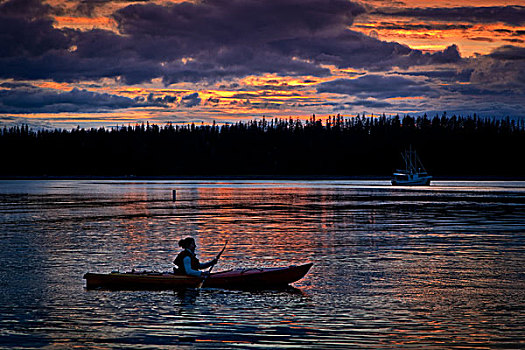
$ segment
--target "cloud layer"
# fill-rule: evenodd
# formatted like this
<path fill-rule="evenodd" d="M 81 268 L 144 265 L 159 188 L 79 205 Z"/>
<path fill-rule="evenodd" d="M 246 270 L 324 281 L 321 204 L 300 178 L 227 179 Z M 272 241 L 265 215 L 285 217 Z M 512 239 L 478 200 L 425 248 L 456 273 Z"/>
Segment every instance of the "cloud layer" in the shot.
<path fill-rule="evenodd" d="M 363 107 L 391 111 L 461 110 L 468 98 L 472 106 L 483 106 L 483 110 L 517 115 L 525 108 L 525 48 L 521 46 L 525 33 L 519 26 L 525 25 L 525 6 L 404 7 L 395 1 L 395 7 L 376 8 L 347 0 L 209 0 L 175 3 L 131 2 L 72 2 L 55 7 L 40 0 L 8 0 L 0 4 L 0 113 L 6 114 L 79 112 L 90 113 L 155 107 L 159 110 L 185 110 L 229 115 L 233 109 L 246 116 L 251 111 L 297 115 L 345 110 L 352 111 Z M 508 44 L 476 57 L 461 57 L 460 47 L 451 41 L 439 49 L 417 50 L 398 42 L 381 40 L 377 31 L 475 31 L 477 24 L 499 24 L 494 32 L 505 36 Z M 82 29 L 58 25 L 57 15 L 75 19 L 82 15 L 87 22 L 100 15 L 102 8 L 111 9 L 106 18 L 116 25 L 113 29 L 97 27 Z M 89 90 L 89 83 L 98 84 L 101 80 L 111 81 L 114 90 Z M 63 89 L 39 88 L 38 81 L 65 83 Z M 492 44 L 493 38 L 472 33 L 470 40 Z M 175 90 L 159 93 L 146 90 L 155 84 Z M 355 27 L 356 19 L 381 18 L 377 23 L 363 23 Z M 252 80 L 268 77 L 272 78 L 260 84 Z M 369 35 L 363 34 L 366 28 L 373 28 Z M 130 92 L 133 88 L 141 91 L 135 95 Z M 411 23 L 406 19 L 418 19 L 418 23 Z"/>
<path fill-rule="evenodd" d="M 27 84 L 13 84 L 5 83 L 0 85 L 0 105 L 0 113 L 11 113 L 15 114 L 26 113 L 36 113 L 85 112 L 99 112 L 117 109 L 123 109 L 135 107 L 158 106 L 164 105 L 167 102 L 161 98 L 154 100 L 143 101 L 126 97 L 104 93 L 97 93 L 82 89 L 75 88 L 65 92 L 28 86 Z"/>
<path fill-rule="evenodd" d="M 427 54 L 396 43 L 380 41 L 349 29 L 355 17 L 366 11 L 361 5 L 344 0 L 296 0 L 278 1 L 236 0 L 230 1 L 212 0 L 195 3 L 182 3 L 165 6 L 147 3 L 127 6 L 114 13 L 113 17 L 118 25 L 119 33 L 102 30 L 81 31 L 55 28 L 50 16 L 51 9 L 35 0 L 11 0 L 2 4 L 0 20 L 2 33 L 6 36 L 0 58 L 0 77 L 18 79 L 48 79 L 67 82 L 119 77 L 129 84 L 144 83 L 160 77 L 167 84 L 181 82 L 214 81 L 220 79 L 267 73 L 291 76 L 303 75 L 326 76 L 331 72 L 322 65 L 333 65 L 339 68 L 356 68 L 383 70 L 395 66 L 403 67 L 457 61 L 461 59 L 454 45 L 443 52 Z M 32 14 L 29 9 L 40 8 Z M 23 11 L 29 11 L 31 15 L 25 16 Z"/>
<path fill-rule="evenodd" d="M 497 6 L 483 7 L 466 6 L 462 7 L 441 8 L 437 7 L 415 8 L 385 8 L 376 10 L 371 13 L 385 16 L 412 17 L 422 19 L 440 20 L 445 21 L 483 23 L 506 23 L 513 26 L 520 26 L 525 25 L 525 6 Z"/>
<path fill-rule="evenodd" d="M 355 79 L 339 79 L 324 83 L 318 85 L 317 92 L 328 92 L 348 95 L 360 98 L 369 98 L 384 99 L 402 97 L 436 96 L 437 92 L 425 83 L 399 76 L 387 76 L 371 74 Z"/>

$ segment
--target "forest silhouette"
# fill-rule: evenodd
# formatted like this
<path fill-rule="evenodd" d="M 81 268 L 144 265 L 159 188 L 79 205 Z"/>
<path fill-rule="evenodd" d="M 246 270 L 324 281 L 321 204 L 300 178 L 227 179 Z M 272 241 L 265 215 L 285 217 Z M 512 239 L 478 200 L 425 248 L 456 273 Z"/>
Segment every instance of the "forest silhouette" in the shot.
<path fill-rule="evenodd" d="M 525 122 L 507 119 L 449 116 L 444 115 L 432 117 L 369 116 L 343 117 L 339 115 L 321 119 L 312 116 L 309 120 L 272 118 L 221 125 L 214 124 L 160 125 L 140 124 L 112 128 L 33 130 L 27 126 L 3 128 L 0 135 L 0 147 L 3 156 L 0 177 L 30 176 L 52 176 L 79 177 L 87 176 L 128 177 L 248 176 L 315 177 L 389 177 L 394 169 L 401 165 L 401 152 L 410 146 L 417 151 L 429 173 L 435 177 L 489 177 L 524 178 Z"/>

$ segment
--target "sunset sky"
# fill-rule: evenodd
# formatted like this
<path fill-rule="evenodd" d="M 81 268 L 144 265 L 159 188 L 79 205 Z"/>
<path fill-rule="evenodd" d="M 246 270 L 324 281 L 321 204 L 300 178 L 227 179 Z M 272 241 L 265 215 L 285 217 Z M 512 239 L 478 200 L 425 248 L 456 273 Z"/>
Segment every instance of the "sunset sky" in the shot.
<path fill-rule="evenodd" d="M 20 0 L 0 0 L 0 127 L 25 124 L 35 128 L 108 127 L 146 122 L 154 123 L 227 122 L 266 117 L 297 117 L 368 114 L 448 114 L 525 117 L 525 1 L 457 0 L 453 1 L 391 0 L 348 1 L 344 0 L 206 0 L 202 1 Z"/>

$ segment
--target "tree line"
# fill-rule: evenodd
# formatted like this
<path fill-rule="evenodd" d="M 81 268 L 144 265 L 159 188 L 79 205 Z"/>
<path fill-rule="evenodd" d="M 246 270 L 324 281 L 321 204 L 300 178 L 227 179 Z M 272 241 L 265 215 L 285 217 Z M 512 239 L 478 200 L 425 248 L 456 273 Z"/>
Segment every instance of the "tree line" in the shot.
<path fill-rule="evenodd" d="M 443 115 L 430 118 L 426 116 L 365 116 L 345 117 L 338 115 L 320 119 L 313 116 L 307 120 L 274 118 L 246 121 L 221 125 L 214 124 L 162 125 L 139 124 L 111 128 L 32 130 L 27 126 L 4 128 L 0 131 L 0 147 L 2 154 L 1 176 L 162 176 L 170 177 L 197 176 L 359 176 L 388 176 L 401 165 L 401 152 L 410 146 L 416 150 L 431 175 L 446 177 L 472 176 L 479 177 L 525 177 L 523 154 L 525 150 L 525 123 L 519 120 Z"/>

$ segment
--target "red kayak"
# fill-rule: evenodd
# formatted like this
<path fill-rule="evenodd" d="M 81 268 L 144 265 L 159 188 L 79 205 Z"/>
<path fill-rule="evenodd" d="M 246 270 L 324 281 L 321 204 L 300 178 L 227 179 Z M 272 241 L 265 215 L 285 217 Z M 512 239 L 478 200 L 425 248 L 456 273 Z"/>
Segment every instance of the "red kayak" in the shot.
<path fill-rule="evenodd" d="M 240 269 L 224 271 L 211 274 L 203 283 L 203 287 L 231 289 L 262 289 L 282 287 L 299 280 L 305 276 L 313 264 L 310 263 L 301 265 L 293 265 L 286 267 Z M 195 288 L 201 283 L 201 279 L 197 277 L 170 273 L 154 272 L 130 272 L 124 273 L 114 272 L 109 274 L 87 273 L 83 277 L 87 282 L 87 289 L 101 288 L 122 290 L 129 289 L 168 289 Z"/>

